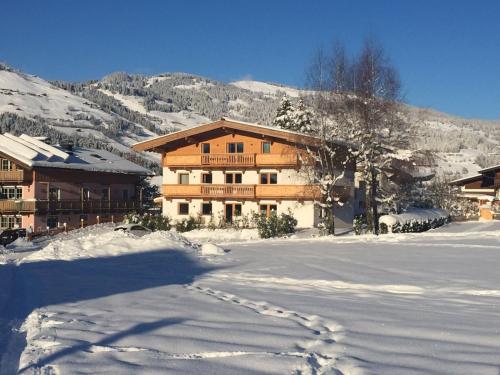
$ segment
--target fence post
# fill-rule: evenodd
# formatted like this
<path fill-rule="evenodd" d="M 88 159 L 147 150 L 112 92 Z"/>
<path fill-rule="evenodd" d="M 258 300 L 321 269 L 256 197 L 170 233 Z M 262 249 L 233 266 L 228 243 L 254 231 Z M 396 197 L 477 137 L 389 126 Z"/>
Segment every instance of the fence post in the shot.
<path fill-rule="evenodd" d="M 98 214 L 96 217 L 97 224 L 100 224 L 100 217 Z"/>
<path fill-rule="evenodd" d="M 67 224 L 65 221 L 63 224 L 64 228 L 64 232 L 67 233 Z"/>
<path fill-rule="evenodd" d="M 80 223 L 81 228 L 85 227 L 84 226 L 84 220 L 82 217 L 80 220 L 81 225 Z"/>
<path fill-rule="evenodd" d="M 111 223 L 114 223 L 114 215 L 111 215 Z"/>

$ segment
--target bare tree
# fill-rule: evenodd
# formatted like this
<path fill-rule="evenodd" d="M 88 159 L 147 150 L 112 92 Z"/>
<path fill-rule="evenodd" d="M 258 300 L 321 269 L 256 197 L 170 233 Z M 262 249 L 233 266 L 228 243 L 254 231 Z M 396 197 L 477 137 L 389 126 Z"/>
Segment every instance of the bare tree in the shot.
<path fill-rule="evenodd" d="M 309 69 L 307 77 L 307 84 L 312 93 L 309 99 L 312 103 L 314 108 L 313 126 L 319 139 L 318 146 L 312 150 L 308 150 L 311 158 L 315 161 L 314 168 L 309 169 L 313 179 L 320 184 L 322 197 L 319 203 L 325 215 L 322 225 L 328 234 L 335 234 L 335 207 L 344 204 L 347 193 L 342 184 L 347 173 L 354 173 L 355 165 L 355 153 L 348 141 L 355 138 L 347 130 L 353 118 L 348 115 L 347 105 L 348 101 L 343 98 L 348 93 L 344 88 L 347 84 L 348 76 L 347 71 L 348 63 L 343 47 L 337 45 L 332 56 L 328 55 L 322 50 L 318 50 Z"/>
<path fill-rule="evenodd" d="M 312 101 L 314 105 L 319 133 L 325 140 L 341 138 L 356 145 L 356 149 L 351 149 L 350 159 L 356 158 L 357 166 L 367 184 L 367 220 L 373 232 L 379 234 L 378 209 L 380 203 L 386 203 L 394 198 L 394 194 L 388 194 L 380 185 L 381 176 L 394 155 L 392 150 L 404 146 L 406 139 L 400 108 L 400 91 L 401 87 L 398 73 L 387 57 L 381 45 L 372 40 L 366 40 L 359 56 L 349 59 L 343 46 L 339 43 L 335 44 L 330 55 L 321 50 L 316 54 L 307 76 L 308 86 L 313 90 Z"/>

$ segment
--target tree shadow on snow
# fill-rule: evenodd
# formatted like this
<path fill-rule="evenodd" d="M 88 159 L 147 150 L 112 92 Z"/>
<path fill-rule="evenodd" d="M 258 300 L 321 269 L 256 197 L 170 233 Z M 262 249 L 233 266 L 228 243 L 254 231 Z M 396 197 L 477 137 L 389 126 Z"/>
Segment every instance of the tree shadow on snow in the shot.
<path fill-rule="evenodd" d="M 12 284 L 11 296 L 0 301 L 0 324 L 0 342 L 0 354 L 5 352 L 10 331 L 17 326 L 11 322 L 22 323 L 35 308 L 66 303 L 71 303 L 164 286 L 190 284 L 200 275 L 215 269 L 216 267 L 200 263 L 196 256 L 181 250 L 165 249 L 163 250 L 137 253 L 108 257 L 77 259 L 68 261 L 60 260 L 39 261 L 22 263 L 16 267 L 9 265 L 0 265 L 0 280 L 9 280 L 8 284 Z M 124 332 L 105 339 L 111 342 L 124 335 L 132 335 L 162 326 L 181 322 L 181 320 L 167 320 L 157 322 L 140 324 Z M 77 346 L 56 353 L 41 361 L 48 363 L 60 357 L 82 349 Z M 16 345 L 19 352 L 14 357 L 18 360 L 23 347 Z M 9 363 L 9 367 L 17 369 L 17 364 Z M 13 357 L 13 353 L 9 353 L 9 358 Z"/>
<path fill-rule="evenodd" d="M 98 342 L 90 343 L 83 343 L 62 349 L 53 353 L 34 364 L 32 364 L 21 369 L 19 369 L 18 374 L 21 374 L 32 368 L 40 368 L 53 362 L 58 359 L 71 354 L 82 351 L 88 351 L 92 350 L 92 347 L 101 347 L 112 348 L 112 344 L 125 337 L 130 336 L 145 334 L 164 327 L 181 323 L 185 321 L 184 319 L 176 318 L 170 318 L 166 319 L 162 319 L 147 323 L 142 323 L 135 325 L 127 330 L 121 331 L 115 334 L 107 336 Z"/>

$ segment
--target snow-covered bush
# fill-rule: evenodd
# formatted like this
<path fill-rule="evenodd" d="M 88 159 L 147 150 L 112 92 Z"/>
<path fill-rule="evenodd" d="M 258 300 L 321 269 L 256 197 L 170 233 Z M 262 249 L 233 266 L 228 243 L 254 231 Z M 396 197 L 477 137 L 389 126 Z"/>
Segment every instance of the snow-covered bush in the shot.
<path fill-rule="evenodd" d="M 146 215 L 142 217 L 142 219 L 141 224 L 146 227 L 153 231 L 167 231 L 171 229 L 170 219 L 168 217 L 161 215 Z"/>
<path fill-rule="evenodd" d="M 142 215 L 132 212 L 134 213 L 129 213 L 125 215 L 124 222 L 127 224 L 139 224 L 153 231 L 167 231 L 171 229 L 170 218 L 160 215 L 156 215 L 146 214 Z"/>
<path fill-rule="evenodd" d="M 381 233 L 414 233 L 427 231 L 427 230 L 439 227 L 449 222 L 450 222 L 450 215 L 446 210 L 440 209 L 414 209 L 398 215 L 384 215 L 380 217 Z"/>
<path fill-rule="evenodd" d="M 185 218 L 180 221 L 176 221 L 175 227 L 177 232 L 186 232 L 201 228 L 201 221 L 199 218 L 195 218 L 191 216 L 189 218 Z"/>
<path fill-rule="evenodd" d="M 255 219 L 258 232 L 261 238 L 268 238 L 280 236 L 285 236 L 283 235 L 294 233 L 297 223 L 297 221 L 290 212 L 287 214 L 283 213 L 279 216 L 273 211 L 268 218 L 264 215 L 257 215 Z"/>
<path fill-rule="evenodd" d="M 282 213 L 278 219 L 278 235 L 281 235 L 295 233 L 295 231 L 298 221 L 293 216 L 290 211 L 289 213 L 285 214 L 286 213 Z"/>
<path fill-rule="evenodd" d="M 353 224 L 354 231 L 356 235 L 360 235 L 362 232 L 363 217 L 361 215 L 357 215 L 354 217 Z M 382 232 L 382 227 L 381 230 Z"/>

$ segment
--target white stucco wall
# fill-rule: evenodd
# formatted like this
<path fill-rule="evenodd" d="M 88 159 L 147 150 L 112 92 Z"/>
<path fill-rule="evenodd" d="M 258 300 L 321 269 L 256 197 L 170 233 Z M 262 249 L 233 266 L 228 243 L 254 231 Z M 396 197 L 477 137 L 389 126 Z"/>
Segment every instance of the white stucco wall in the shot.
<path fill-rule="evenodd" d="M 215 219 L 224 216 L 225 208 L 225 203 L 242 203 L 242 214 L 250 216 L 255 212 L 259 212 L 259 204 L 277 204 L 278 214 L 290 211 L 298 221 L 298 228 L 306 228 L 317 226 L 320 221 L 320 208 L 312 201 L 301 202 L 293 200 L 283 200 L 279 202 L 271 200 L 253 201 L 241 201 L 228 199 L 224 201 L 218 200 L 212 200 L 212 212 Z M 236 169 L 232 170 L 229 169 L 225 171 L 219 170 L 212 170 L 212 184 L 225 184 L 225 173 L 242 173 L 242 184 L 259 185 L 259 173 L 278 173 L 278 185 L 302 185 L 310 183 L 310 179 L 304 172 L 293 169 L 272 169 L 250 170 L 241 171 Z M 163 214 L 171 218 L 174 222 L 190 216 L 197 217 L 202 211 L 203 199 L 175 199 L 169 200 L 163 199 Z M 337 228 L 352 228 L 353 212 L 353 176 L 347 175 L 338 185 L 351 186 L 351 199 L 342 206 L 337 206 L 335 211 Z M 163 184 L 178 184 L 179 173 L 189 173 L 189 184 L 201 184 L 201 174 L 209 171 L 199 169 L 187 170 L 177 169 L 173 171 L 165 167 L 163 171 Z M 178 215 L 178 205 L 181 202 L 189 203 L 189 215 Z M 205 216 L 205 223 L 209 220 L 210 216 Z"/>

